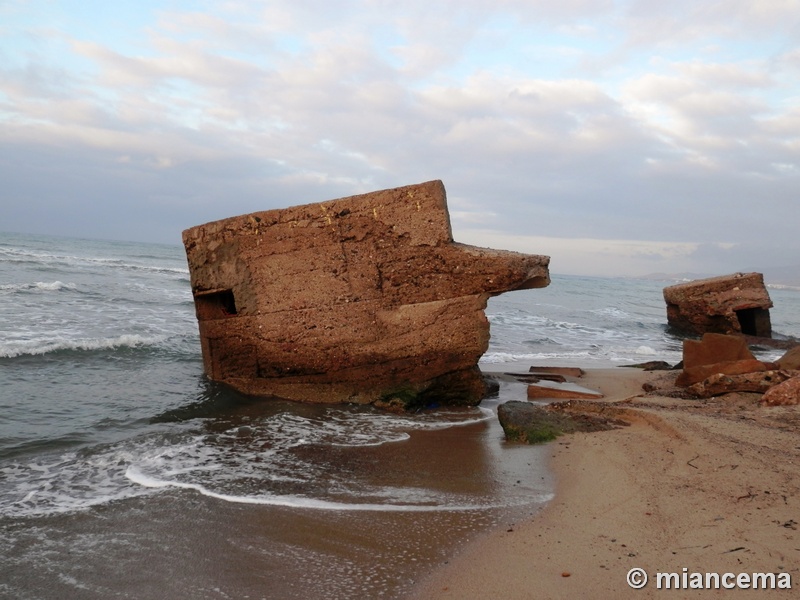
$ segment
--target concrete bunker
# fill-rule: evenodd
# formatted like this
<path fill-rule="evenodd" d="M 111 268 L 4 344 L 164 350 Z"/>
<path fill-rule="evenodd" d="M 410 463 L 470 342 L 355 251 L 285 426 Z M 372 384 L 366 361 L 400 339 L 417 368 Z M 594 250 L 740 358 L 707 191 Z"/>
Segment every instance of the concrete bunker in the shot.
<path fill-rule="evenodd" d="M 763 275 L 759 273 L 735 273 L 735 274 L 691 281 L 664 288 L 663 292 L 667 307 L 667 316 L 669 325 L 679 331 L 699 335 L 706 333 L 739 334 L 768 338 L 773 337 L 769 310 L 773 305 L 763 280 Z"/>
<path fill-rule="evenodd" d="M 549 285 L 549 257 L 467 246 L 453 241 L 444 187 L 440 180 L 356 196 L 234 217 L 187 229 L 183 232 L 207 376 L 248 394 L 308 401 L 370 403 L 390 409 L 412 409 L 431 401 L 446 404 L 478 404 L 486 388 L 476 362 L 488 347 L 489 324 L 484 313 L 488 297 L 512 290 L 543 287 Z"/>

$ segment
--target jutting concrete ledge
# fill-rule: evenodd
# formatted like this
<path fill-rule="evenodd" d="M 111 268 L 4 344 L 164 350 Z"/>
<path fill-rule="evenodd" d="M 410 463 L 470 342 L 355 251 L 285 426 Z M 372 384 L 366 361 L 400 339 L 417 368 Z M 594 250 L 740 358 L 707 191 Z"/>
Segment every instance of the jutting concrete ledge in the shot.
<path fill-rule="evenodd" d="M 190 228 L 183 232 L 201 340 L 205 373 L 210 379 L 223 382 L 244 393 L 322 403 L 372 403 L 386 408 L 409 409 L 430 403 L 477 404 L 485 393 L 477 362 L 488 346 L 489 324 L 484 313 L 488 297 L 512 290 L 543 287 L 549 285 L 548 257 L 467 246 L 453 242 L 443 183 L 430 182 L 289 208 L 242 215 Z"/>

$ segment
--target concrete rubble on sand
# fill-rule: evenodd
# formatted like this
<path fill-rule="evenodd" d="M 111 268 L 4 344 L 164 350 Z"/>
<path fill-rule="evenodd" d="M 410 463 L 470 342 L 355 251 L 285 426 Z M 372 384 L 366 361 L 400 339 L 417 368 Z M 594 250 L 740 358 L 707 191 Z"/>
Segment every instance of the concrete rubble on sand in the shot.
<path fill-rule="evenodd" d="M 800 373 L 797 369 L 798 347 L 790 350 L 774 364 L 755 359 L 742 336 L 706 333 L 701 340 L 684 340 L 683 357 L 683 370 L 678 376 L 674 384 L 685 388 L 688 396 L 698 398 L 708 398 L 733 393 L 754 393 L 763 394 L 761 402 L 766 405 L 795 404 L 799 403 L 800 384 L 798 380 Z"/>

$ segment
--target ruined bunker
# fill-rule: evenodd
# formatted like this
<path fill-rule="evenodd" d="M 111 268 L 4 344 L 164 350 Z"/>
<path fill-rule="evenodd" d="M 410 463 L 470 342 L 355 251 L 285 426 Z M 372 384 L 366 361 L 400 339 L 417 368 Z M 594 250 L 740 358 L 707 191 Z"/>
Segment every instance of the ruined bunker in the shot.
<path fill-rule="evenodd" d="M 212 380 L 223 382 L 244 393 L 314 402 L 370 403 L 389 408 L 407 409 L 430 402 L 476 404 L 484 396 L 484 384 L 476 362 L 488 347 L 489 325 L 484 313 L 488 297 L 511 290 L 543 287 L 549 285 L 549 257 L 466 246 L 453 242 L 443 183 L 430 182 L 290 208 L 241 215 L 191 228 L 183 232 L 200 334 L 205 373 Z"/>
<path fill-rule="evenodd" d="M 772 334 L 769 309 L 773 307 L 761 273 L 735 273 L 735 274 L 691 281 L 664 288 L 663 293 L 667 306 L 667 317 L 669 325 L 680 331 L 701 335 L 705 333 L 740 334 L 769 338 Z"/>

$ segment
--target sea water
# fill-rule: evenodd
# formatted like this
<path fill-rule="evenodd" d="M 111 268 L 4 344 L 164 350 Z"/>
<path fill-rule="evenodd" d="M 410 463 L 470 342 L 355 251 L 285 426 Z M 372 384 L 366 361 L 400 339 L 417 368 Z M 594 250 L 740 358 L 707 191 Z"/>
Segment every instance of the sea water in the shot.
<path fill-rule="evenodd" d="M 0 233 L 0 557 L 0 598 L 303 598 L 402 597 L 412 581 L 480 531 L 532 513 L 552 496 L 552 483 L 544 465 L 545 449 L 504 445 L 495 414 L 498 402 L 524 397 L 524 386 L 504 383 L 498 396 L 475 408 L 428 410 L 415 415 L 393 415 L 366 407 L 310 405 L 248 398 L 204 378 L 187 265 L 182 247 Z M 517 369 L 520 364 L 555 364 L 605 367 L 657 359 L 678 362 L 682 340 L 668 331 L 661 289 L 672 282 L 553 275 L 550 288 L 509 293 L 491 300 L 487 312 L 493 337 L 480 365 L 487 371 Z M 800 292 L 772 288 L 774 331 L 800 337 Z M 761 358 L 775 358 L 781 353 L 764 349 Z"/>

